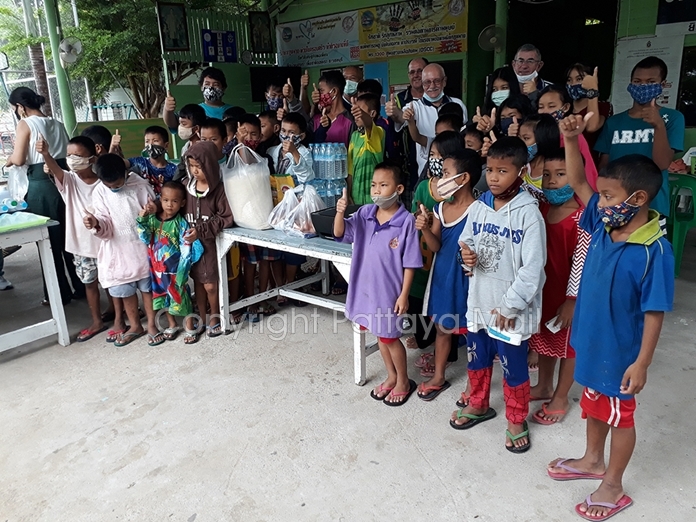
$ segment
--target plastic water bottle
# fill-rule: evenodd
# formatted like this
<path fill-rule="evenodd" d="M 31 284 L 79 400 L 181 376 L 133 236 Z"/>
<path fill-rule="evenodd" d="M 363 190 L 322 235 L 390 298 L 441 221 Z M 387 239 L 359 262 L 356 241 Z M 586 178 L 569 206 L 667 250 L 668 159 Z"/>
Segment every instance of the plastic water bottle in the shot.
<path fill-rule="evenodd" d="M 29 207 L 26 202 L 22 200 L 18 200 L 11 198 L 4 198 L 0 204 L 0 212 L 12 212 L 25 210 Z"/>
<path fill-rule="evenodd" d="M 334 149 L 334 155 L 333 159 L 334 167 L 334 174 L 333 179 L 339 179 L 341 176 L 341 143 L 336 143 Z"/>
<path fill-rule="evenodd" d="M 321 175 L 320 179 L 327 179 L 328 169 L 327 161 L 329 156 L 328 149 L 328 144 L 325 143 L 320 146 L 320 165 Z"/>
<path fill-rule="evenodd" d="M 336 205 L 335 184 L 337 183 L 332 179 L 327 182 L 327 207 L 335 207 Z"/>
<path fill-rule="evenodd" d="M 338 167 L 337 162 L 339 148 L 338 150 L 338 144 L 334 143 L 331 146 L 331 151 L 329 160 L 330 164 L 330 179 L 336 179 Z"/>
<path fill-rule="evenodd" d="M 340 170 L 340 178 L 343 179 L 347 178 L 348 173 L 347 172 L 347 150 L 345 145 L 342 142 L 340 145 L 340 163 L 341 161 Z"/>

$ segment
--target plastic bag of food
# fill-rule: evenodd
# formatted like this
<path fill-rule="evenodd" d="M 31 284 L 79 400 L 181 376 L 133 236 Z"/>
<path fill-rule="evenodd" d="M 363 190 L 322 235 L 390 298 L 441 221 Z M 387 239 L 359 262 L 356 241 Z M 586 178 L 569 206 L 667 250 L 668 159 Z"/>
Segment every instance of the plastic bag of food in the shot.
<path fill-rule="evenodd" d="M 225 190 L 234 218 L 235 224 L 241 227 L 258 230 L 271 228 L 268 222 L 269 216 L 273 208 L 270 180 L 270 170 L 266 159 L 260 156 L 248 147 L 240 144 L 231 151 L 230 157 L 222 173 Z"/>
<path fill-rule="evenodd" d="M 289 190 L 285 191 L 283 199 L 276 205 L 269 216 L 268 221 L 271 226 L 277 230 L 285 231 L 286 222 L 289 217 L 297 206 L 300 204 L 293 188 Z"/>
<path fill-rule="evenodd" d="M 16 201 L 23 201 L 28 190 L 28 166 L 26 165 L 18 166 L 14 165 L 9 167 L 5 167 L 8 177 L 8 188 L 11 198 Z"/>
<path fill-rule="evenodd" d="M 326 208 L 325 204 L 319 196 L 315 188 L 310 185 L 301 185 L 293 189 L 293 193 L 300 198 L 300 202 L 288 217 L 285 223 L 285 230 L 288 234 L 307 238 L 317 236 L 311 217 L 312 213 Z M 287 199 L 289 191 L 287 191 L 285 196 Z"/>

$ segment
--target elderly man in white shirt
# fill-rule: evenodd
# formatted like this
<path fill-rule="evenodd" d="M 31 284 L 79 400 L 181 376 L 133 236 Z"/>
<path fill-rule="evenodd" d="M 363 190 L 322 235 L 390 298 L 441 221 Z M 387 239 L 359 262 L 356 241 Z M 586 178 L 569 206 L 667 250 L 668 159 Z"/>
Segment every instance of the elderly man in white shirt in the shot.
<path fill-rule="evenodd" d="M 447 80 L 444 69 L 438 64 L 429 64 L 422 71 L 422 83 L 424 91 L 422 98 L 413 100 L 400 110 L 392 94 L 390 101 L 386 103 L 385 109 L 388 116 L 394 121 L 396 132 L 401 131 L 406 125 L 403 115 L 403 110 L 410 108 L 413 113 L 413 118 L 420 134 L 428 138 L 435 138 L 435 124 L 438 118 L 438 111 L 445 103 L 456 103 L 462 106 L 464 123 L 468 120 L 466 107 L 460 99 L 446 96 L 444 90 Z M 427 162 L 429 152 L 424 146 L 417 144 L 417 153 L 418 171 L 421 172 Z"/>

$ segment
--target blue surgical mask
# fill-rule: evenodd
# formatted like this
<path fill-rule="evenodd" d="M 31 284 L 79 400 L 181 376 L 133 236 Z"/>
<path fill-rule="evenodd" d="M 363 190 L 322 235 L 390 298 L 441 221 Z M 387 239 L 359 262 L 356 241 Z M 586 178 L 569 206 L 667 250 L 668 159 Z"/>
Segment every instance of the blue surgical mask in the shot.
<path fill-rule="evenodd" d="M 344 93 L 349 96 L 351 96 L 357 93 L 358 86 L 358 82 L 356 82 L 352 80 L 346 80 L 345 88 L 344 89 Z"/>
<path fill-rule="evenodd" d="M 573 100 L 578 100 L 587 97 L 587 90 L 582 87 L 582 84 L 578 84 L 572 85 L 566 84 L 567 91 L 570 96 Z"/>
<path fill-rule="evenodd" d="M 634 101 L 640 105 L 644 105 L 657 98 L 661 95 L 663 90 L 662 85 L 658 83 L 650 84 L 638 84 L 630 83 L 627 88 L 627 90 Z"/>
<path fill-rule="evenodd" d="M 497 108 L 503 103 L 501 102 L 505 101 L 510 95 L 510 90 L 501 90 L 494 92 L 492 92 L 491 96 L 491 100 Z"/>
<path fill-rule="evenodd" d="M 112 192 L 115 193 L 119 192 L 120 191 L 125 187 L 126 183 L 124 181 L 124 184 L 118 187 L 109 187 Z"/>
<path fill-rule="evenodd" d="M 632 193 L 628 198 L 618 205 L 605 207 L 598 207 L 598 211 L 601 217 L 602 222 L 610 228 L 613 229 L 619 228 L 628 224 L 633 217 L 637 214 L 641 207 L 627 203 L 636 193 Z"/>
<path fill-rule="evenodd" d="M 542 189 L 545 196 L 548 202 L 552 205 L 556 206 L 564 204 L 574 196 L 574 191 L 571 185 L 568 184 L 563 187 L 555 189 Z"/>
<path fill-rule="evenodd" d="M 442 99 L 444 96 L 444 91 L 441 91 L 439 95 L 438 96 L 434 98 L 430 96 L 425 92 L 424 91 L 423 98 L 426 100 L 431 103 L 435 103 Z"/>
<path fill-rule="evenodd" d="M 538 153 L 538 146 L 535 142 L 534 144 L 527 146 L 528 160 L 528 162 L 535 158 Z"/>

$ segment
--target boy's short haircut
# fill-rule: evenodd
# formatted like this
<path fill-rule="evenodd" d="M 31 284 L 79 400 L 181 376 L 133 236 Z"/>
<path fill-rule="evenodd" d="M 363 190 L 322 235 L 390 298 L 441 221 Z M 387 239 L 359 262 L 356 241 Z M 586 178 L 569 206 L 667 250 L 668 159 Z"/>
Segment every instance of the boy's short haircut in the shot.
<path fill-rule="evenodd" d="M 381 101 L 380 96 L 371 93 L 367 93 L 359 96 L 357 100 L 365 103 L 367 107 L 370 111 L 375 111 L 379 115 L 381 107 Z"/>
<path fill-rule="evenodd" d="M 441 114 L 436 121 L 435 127 L 437 128 L 438 125 L 448 125 L 453 130 L 459 132 L 463 126 L 463 118 L 456 114 L 448 113 L 450 114 Z"/>
<path fill-rule="evenodd" d="M 631 72 L 631 77 L 632 79 L 637 69 L 646 69 L 657 68 L 660 70 L 661 80 L 662 81 L 666 80 L 668 73 L 668 68 L 665 62 L 661 59 L 654 56 L 650 56 L 643 59 L 636 64 L 633 68 Z"/>
<path fill-rule="evenodd" d="M 472 122 L 467 124 L 464 129 L 462 133 L 462 137 L 471 136 L 476 138 L 483 143 L 485 137 L 484 133 L 477 129 L 477 123 Z"/>
<path fill-rule="evenodd" d="M 220 119 L 214 118 L 207 118 L 201 126 L 201 130 L 204 129 L 217 129 L 220 135 L 220 137 L 224 139 L 227 135 L 227 128 L 225 124 Z"/>
<path fill-rule="evenodd" d="M 246 110 L 242 107 L 238 106 L 234 106 L 229 108 L 224 111 L 223 116 L 223 123 L 230 119 L 237 121 L 241 115 L 246 114 Z"/>
<path fill-rule="evenodd" d="M 258 128 L 260 133 L 261 125 L 260 119 L 256 115 L 248 113 L 245 113 L 239 117 L 238 122 L 238 126 L 245 124 L 249 124 L 254 126 Z"/>
<path fill-rule="evenodd" d="M 307 122 L 305 118 L 299 113 L 295 112 L 287 112 L 284 116 L 282 121 L 291 124 L 297 125 L 301 133 L 307 133 Z"/>
<path fill-rule="evenodd" d="M 208 67 L 202 71 L 199 77 L 198 83 L 199 87 L 202 87 L 203 83 L 206 78 L 210 78 L 220 83 L 223 89 L 227 89 L 227 84 L 225 76 L 222 70 L 218 69 L 214 67 Z"/>
<path fill-rule="evenodd" d="M 561 161 L 565 162 L 565 148 L 562 147 L 558 147 L 554 149 L 549 149 L 543 157 L 545 161 Z"/>
<path fill-rule="evenodd" d="M 109 153 L 101 156 L 97 160 L 95 166 L 95 172 L 97 176 L 101 181 L 105 181 L 109 183 L 115 182 L 126 177 L 126 166 L 124 160 L 118 155 Z"/>
<path fill-rule="evenodd" d="M 392 161 L 387 160 L 380 163 L 375 166 L 374 171 L 381 170 L 386 170 L 391 172 L 395 181 L 397 185 L 403 185 L 403 173 L 401 169 L 398 164 Z"/>
<path fill-rule="evenodd" d="M 457 174 L 467 172 L 470 177 L 469 186 L 472 188 L 479 182 L 482 170 L 482 159 L 478 153 L 470 149 L 461 149 L 445 156 L 443 156 L 444 160 L 450 159 L 454 161 L 457 170 Z"/>
<path fill-rule="evenodd" d="M 618 180 L 629 196 L 638 190 L 642 190 L 646 191 L 650 202 L 656 197 L 663 183 L 663 179 L 662 172 L 652 159 L 640 154 L 630 154 L 609 162 L 599 173 L 599 177 Z"/>
<path fill-rule="evenodd" d="M 200 126 L 204 123 L 207 118 L 205 111 L 200 105 L 196 104 L 188 104 L 183 106 L 179 113 L 179 117 L 184 118 L 192 122 L 193 126 Z"/>
<path fill-rule="evenodd" d="M 438 116 L 449 114 L 454 114 L 459 116 L 463 120 L 464 115 L 462 107 L 458 104 L 453 102 L 449 102 L 442 105 L 438 111 Z"/>
<path fill-rule="evenodd" d="M 186 188 L 181 182 L 177 181 L 166 181 L 162 186 L 162 191 L 165 189 L 169 189 L 178 191 L 185 203 L 186 197 Z"/>
<path fill-rule="evenodd" d="M 336 88 L 340 94 L 343 94 L 345 87 L 346 82 L 341 71 L 328 71 L 323 73 L 319 79 L 319 82 L 323 82 L 330 88 Z"/>
<path fill-rule="evenodd" d="M 264 118 L 268 118 L 271 122 L 271 123 L 279 121 L 277 119 L 277 111 L 271 110 L 267 110 L 262 112 L 258 115 L 259 119 Z"/>
<path fill-rule="evenodd" d="M 459 132 L 449 130 L 440 133 L 432 140 L 431 148 L 434 144 L 442 157 L 454 154 L 456 151 L 464 148 L 464 142 Z"/>
<path fill-rule="evenodd" d="M 69 140 L 68 144 L 72 144 L 81 146 L 86 149 L 88 153 L 92 156 L 96 156 L 96 147 L 94 141 L 88 137 L 80 135 L 82 136 L 75 136 Z"/>
<path fill-rule="evenodd" d="M 502 112 L 505 108 L 517 110 L 523 118 L 535 112 L 531 102 L 527 96 L 523 94 L 512 95 L 502 102 L 497 112 L 498 118 L 499 120 L 502 116 Z"/>
<path fill-rule="evenodd" d="M 381 97 L 383 93 L 383 89 L 382 85 L 378 80 L 372 79 L 366 79 L 358 83 L 357 92 L 365 94 L 369 93 Z"/>
<path fill-rule="evenodd" d="M 492 144 L 488 152 L 488 158 L 495 159 L 510 159 L 515 166 L 520 169 L 527 164 L 528 152 L 524 141 L 517 137 L 503 136 L 493 143 Z"/>
<path fill-rule="evenodd" d="M 149 126 L 144 130 L 144 135 L 153 134 L 160 136 L 160 137 L 164 143 L 169 143 L 169 133 L 164 127 L 158 126 Z"/>
<path fill-rule="evenodd" d="M 92 125 L 85 128 L 80 135 L 88 138 L 92 140 L 95 145 L 99 145 L 107 149 L 110 147 L 112 136 L 111 132 L 105 127 L 101 125 Z"/>
<path fill-rule="evenodd" d="M 266 88 L 266 92 L 272 89 L 274 90 L 278 90 L 282 91 L 285 83 L 286 82 L 276 78 L 274 79 L 273 79 L 267 84 Z"/>

